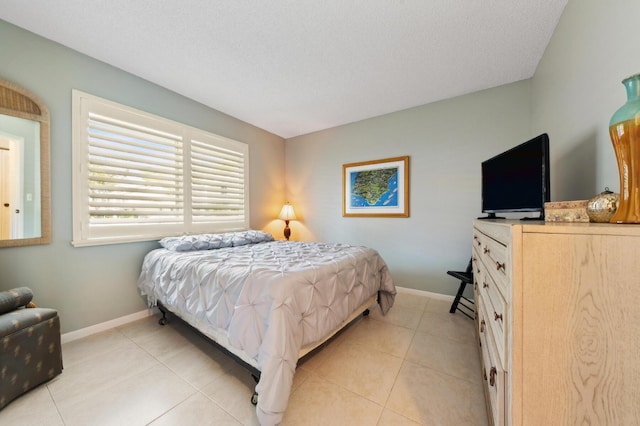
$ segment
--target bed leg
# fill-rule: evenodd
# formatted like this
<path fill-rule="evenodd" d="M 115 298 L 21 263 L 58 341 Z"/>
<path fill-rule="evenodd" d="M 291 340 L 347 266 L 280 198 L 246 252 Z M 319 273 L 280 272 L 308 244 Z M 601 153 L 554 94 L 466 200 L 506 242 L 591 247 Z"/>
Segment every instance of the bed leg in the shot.
<path fill-rule="evenodd" d="M 254 391 L 251 397 L 251 404 L 253 405 L 257 405 L 258 399 L 258 393 L 255 391 Z M 252 378 L 254 379 L 256 383 L 258 383 L 260 379 L 259 375 L 253 374 L 251 374 Z"/>
<path fill-rule="evenodd" d="M 162 314 L 162 318 L 159 319 L 158 323 L 163 326 L 167 324 L 168 322 L 167 318 L 166 316 L 167 312 L 159 306 L 158 307 L 159 310 Z"/>

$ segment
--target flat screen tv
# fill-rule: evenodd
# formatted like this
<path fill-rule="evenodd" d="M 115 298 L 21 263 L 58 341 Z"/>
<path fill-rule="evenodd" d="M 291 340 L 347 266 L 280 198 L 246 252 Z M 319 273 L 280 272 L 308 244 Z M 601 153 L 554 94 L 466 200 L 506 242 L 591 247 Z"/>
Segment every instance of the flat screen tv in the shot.
<path fill-rule="evenodd" d="M 489 214 L 484 218 L 497 218 L 496 213 L 517 212 L 540 212 L 540 219 L 544 219 L 544 203 L 550 201 L 549 144 L 548 134 L 544 133 L 511 149 L 482 162 L 482 211 Z"/>

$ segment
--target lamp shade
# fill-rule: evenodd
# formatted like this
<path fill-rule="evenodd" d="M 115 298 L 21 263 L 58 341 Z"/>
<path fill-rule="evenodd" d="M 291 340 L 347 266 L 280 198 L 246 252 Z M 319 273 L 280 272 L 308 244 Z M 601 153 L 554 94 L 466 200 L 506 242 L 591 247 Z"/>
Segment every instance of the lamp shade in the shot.
<path fill-rule="evenodd" d="M 279 219 L 287 221 L 290 220 L 295 220 L 296 218 L 294 210 L 292 205 L 288 203 L 287 203 L 285 204 L 284 204 L 279 215 Z"/>

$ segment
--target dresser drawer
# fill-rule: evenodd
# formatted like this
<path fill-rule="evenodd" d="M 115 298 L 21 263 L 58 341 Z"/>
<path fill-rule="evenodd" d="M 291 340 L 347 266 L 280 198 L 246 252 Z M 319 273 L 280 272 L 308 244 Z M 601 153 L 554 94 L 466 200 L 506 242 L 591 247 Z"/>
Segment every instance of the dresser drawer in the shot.
<path fill-rule="evenodd" d="M 510 281 L 511 266 L 509 260 L 508 250 L 506 246 L 490 237 L 477 230 L 474 230 L 474 245 L 477 254 L 484 265 L 487 271 L 492 277 L 505 299 L 510 297 L 510 289 L 508 284 Z"/>
<path fill-rule="evenodd" d="M 506 302 L 502 295 L 499 291 L 495 283 L 490 274 L 481 274 L 481 283 L 479 283 L 479 294 L 483 305 L 486 310 L 487 322 L 487 326 L 491 332 L 495 341 L 496 348 L 502 365 L 507 365 L 505 356 L 506 352 L 507 342 L 506 324 L 508 324 L 508 307 Z"/>
<path fill-rule="evenodd" d="M 482 304 L 482 300 L 478 300 L 477 309 L 478 317 L 477 328 L 479 340 L 479 343 L 481 347 L 485 345 L 484 340 L 484 334 L 491 332 L 487 328 L 489 324 L 487 315 L 486 310 Z"/>
<path fill-rule="evenodd" d="M 503 426 L 505 421 L 504 415 L 505 399 L 505 373 L 501 363 L 497 356 L 495 344 L 492 334 L 483 326 L 490 319 L 484 310 L 484 306 L 481 306 L 479 315 L 480 321 L 480 341 L 482 357 L 482 369 L 483 381 L 488 398 L 489 404 L 489 414 L 493 421 L 493 426 Z"/>
<path fill-rule="evenodd" d="M 478 260 L 480 260 L 480 255 L 481 251 L 483 234 L 478 230 L 474 228 L 473 231 L 473 239 L 472 246 L 473 250 L 477 253 L 478 257 L 477 261 Z"/>

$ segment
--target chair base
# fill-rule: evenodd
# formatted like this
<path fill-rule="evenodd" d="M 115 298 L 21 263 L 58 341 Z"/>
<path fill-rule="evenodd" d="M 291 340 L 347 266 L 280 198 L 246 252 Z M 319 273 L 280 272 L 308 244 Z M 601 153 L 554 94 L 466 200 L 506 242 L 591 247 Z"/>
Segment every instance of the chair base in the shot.
<path fill-rule="evenodd" d="M 457 271 L 447 271 L 447 274 L 452 276 L 460 280 L 460 284 L 457 292 L 449 312 L 453 314 L 457 311 L 459 311 L 463 314 L 473 320 L 475 316 L 475 310 L 473 307 L 475 304 L 473 300 L 466 298 L 463 294 L 467 284 L 473 284 L 473 274 L 471 268 L 471 260 L 465 272 Z"/>
<path fill-rule="evenodd" d="M 461 299 L 469 303 L 474 306 L 474 301 L 462 296 L 460 300 L 459 298 L 456 302 L 455 298 L 453 302 L 449 312 L 453 314 L 456 310 L 471 319 L 474 319 L 475 315 L 475 309 L 472 307 L 464 303 Z"/>

